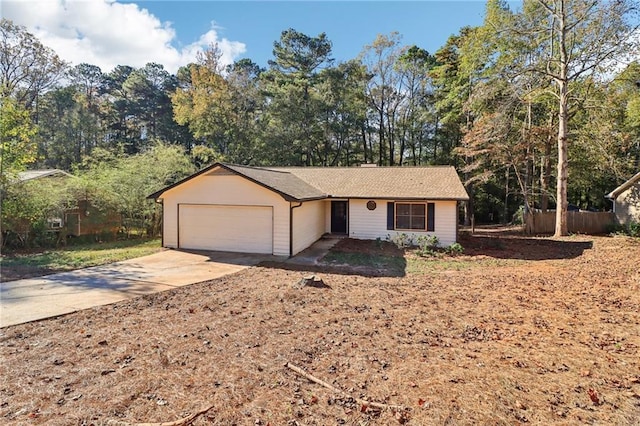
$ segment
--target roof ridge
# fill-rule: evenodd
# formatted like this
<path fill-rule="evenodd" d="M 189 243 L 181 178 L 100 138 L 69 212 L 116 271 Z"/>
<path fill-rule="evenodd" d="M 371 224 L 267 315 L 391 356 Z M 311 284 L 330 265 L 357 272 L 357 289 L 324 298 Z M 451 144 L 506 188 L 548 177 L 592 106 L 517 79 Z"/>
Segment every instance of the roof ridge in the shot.
<path fill-rule="evenodd" d="M 218 163 L 225 166 L 230 167 L 248 168 L 249 169 L 265 171 L 272 172 L 276 173 L 291 174 L 290 172 L 277 170 L 272 170 L 274 169 L 258 166 L 241 165 L 232 163 Z"/>

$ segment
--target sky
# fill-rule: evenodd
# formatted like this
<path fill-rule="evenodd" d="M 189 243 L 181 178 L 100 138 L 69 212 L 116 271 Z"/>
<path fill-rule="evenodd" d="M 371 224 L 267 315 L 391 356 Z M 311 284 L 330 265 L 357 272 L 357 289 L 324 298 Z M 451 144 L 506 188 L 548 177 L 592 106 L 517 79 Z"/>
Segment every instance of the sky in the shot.
<path fill-rule="evenodd" d="M 416 1 L 217 1 L 210 0 L 188 1 L 153 0 L 149 1 L 79 0 L 0 0 L 1 16 L 25 27 L 45 45 L 51 48 L 64 60 L 76 65 L 83 62 L 99 66 L 103 72 L 109 72 L 117 65 L 143 66 L 149 62 L 161 63 L 169 72 L 175 73 L 179 67 L 195 61 L 197 52 L 216 42 L 223 54 L 221 62 L 228 64 L 242 58 L 248 58 L 265 68 L 272 57 L 273 43 L 279 39 L 282 31 L 291 28 L 310 36 L 316 36 L 324 31 L 333 45 L 332 56 L 337 63 L 353 59 L 380 34 L 400 33 L 403 45 L 416 45 L 432 53 L 443 46 L 449 36 L 456 33 L 464 26 L 476 26 L 482 23 L 485 2 L 480 0 Z"/>

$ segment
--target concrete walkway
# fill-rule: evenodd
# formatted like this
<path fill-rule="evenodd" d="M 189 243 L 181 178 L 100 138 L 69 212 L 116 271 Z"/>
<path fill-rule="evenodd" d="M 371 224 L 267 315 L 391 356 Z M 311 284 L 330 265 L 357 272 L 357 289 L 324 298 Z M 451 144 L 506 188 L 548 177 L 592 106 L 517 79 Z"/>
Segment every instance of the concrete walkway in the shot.
<path fill-rule="evenodd" d="M 104 305 L 140 296 L 213 279 L 236 272 L 266 260 L 283 260 L 275 256 L 214 252 L 190 252 L 171 250 L 166 250 L 155 254 L 112 264 L 55 274 L 37 278 L 0 283 L 0 327 L 8 326 L 61 315 L 96 306 Z"/>
<path fill-rule="evenodd" d="M 325 236 L 320 239 L 306 249 L 284 262 L 300 265 L 318 265 L 319 262 L 330 250 L 334 246 L 340 241 L 341 237 Z"/>

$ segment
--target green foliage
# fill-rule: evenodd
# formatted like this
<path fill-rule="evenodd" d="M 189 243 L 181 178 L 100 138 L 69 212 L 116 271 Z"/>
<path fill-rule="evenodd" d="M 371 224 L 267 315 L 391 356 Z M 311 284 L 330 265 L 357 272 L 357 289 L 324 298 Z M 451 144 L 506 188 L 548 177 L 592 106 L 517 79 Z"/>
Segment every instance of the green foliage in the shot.
<path fill-rule="evenodd" d="M 524 223 L 524 206 L 520 206 L 517 211 L 513 214 L 511 221 L 511 224 L 516 225 L 523 225 Z"/>
<path fill-rule="evenodd" d="M 400 276 L 405 274 L 406 261 L 404 257 L 400 256 L 392 256 L 380 255 L 356 252 L 344 252 L 331 250 L 321 261 L 331 265 L 346 265 L 350 267 L 357 267 L 374 268 L 378 270 L 384 270 Z"/>
<path fill-rule="evenodd" d="M 139 230 L 150 236 L 158 235 L 161 217 L 159 208 L 154 201 L 146 198 L 150 194 L 194 172 L 194 168 L 184 150 L 177 146 L 158 143 L 143 153 L 131 156 L 103 153 L 103 159 L 100 163 L 86 162 L 87 168 L 78 170 L 79 179 L 75 191 L 80 192 L 94 205 L 106 210 L 113 209 L 122 215 L 123 225 L 128 235 Z"/>
<path fill-rule="evenodd" d="M 36 129 L 31 120 L 29 112 L 25 109 L 19 106 L 16 101 L 8 97 L 0 97 L 0 187 L 6 185 L 8 180 L 7 177 L 24 169 L 26 165 L 34 161 L 37 148 L 34 139 L 36 133 Z"/>
<path fill-rule="evenodd" d="M 434 235 L 421 235 L 416 238 L 417 252 L 419 255 L 424 257 L 429 256 L 435 256 L 440 245 L 439 238 Z"/>
<path fill-rule="evenodd" d="M 626 235 L 632 237 L 640 237 L 640 222 L 631 221 L 630 223 L 626 225 L 617 223 L 613 223 L 607 226 L 606 233 L 614 235 L 616 234 L 621 235 Z"/>
<path fill-rule="evenodd" d="M 214 46 L 199 55 L 197 64 L 191 64 L 185 69 L 182 83 L 171 96 L 175 121 L 180 124 L 188 126 L 194 137 L 204 145 L 201 151 L 193 155 L 200 164 L 204 157 L 222 159 L 236 163 L 249 163 L 256 145 L 256 131 L 257 121 L 255 115 L 261 103 L 255 82 L 260 72 L 259 68 L 250 62 L 243 62 L 229 68 L 225 79 L 223 73 L 219 50 Z M 205 155 L 204 149 L 209 150 Z"/>
<path fill-rule="evenodd" d="M 46 273 L 60 272 L 126 260 L 155 253 L 161 249 L 159 239 L 145 240 L 136 239 L 102 243 L 95 243 L 70 246 L 63 249 L 51 250 L 34 254 L 11 254 L 0 259 L 0 265 L 6 275 L 12 276 L 15 269 L 16 274 L 23 274 L 27 271 L 27 275 L 34 276 Z"/>
<path fill-rule="evenodd" d="M 323 146 L 328 142 L 325 138 L 325 120 L 329 109 L 320 89 L 330 75 L 320 71 L 331 64 L 331 44 L 324 33 L 312 38 L 293 29 L 282 31 L 280 39 L 274 43 L 274 60 L 269 62 L 270 69 L 261 75 L 260 82 L 269 106 L 264 115 L 266 149 L 263 153 L 265 160 L 274 164 L 295 165 L 318 165 L 327 160 L 322 156 Z"/>
<path fill-rule="evenodd" d="M 83 213 L 92 213 L 83 219 L 85 223 L 91 223 L 108 227 L 113 214 L 121 216 L 126 236 L 139 235 L 155 236 L 160 232 L 161 208 L 152 200 L 147 199 L 148 195 L 194 172 L 194 167 L 180 146 L 157 144 L 145 152 L 131 156 L 96 148 L 93 157 L 87 157 L 76 173 L 78 178 L 44 178 L 8 186 L 2 214 L 2 232 L 8 239 L 8 243 L 17 246 L 49 246 L 58 243 L 47 222 L 51 218 L 65 218 L 66 211 L 80 207 Z M 107 240 L 114 238 L 113 232 L 104 230 L 104 235 L 99 234 L 84 238 Z"/>
<path fill-rule="evenodd" d="M 47 246 L 56 243 L 55 234 L 51 233 L 48 220 L 56 218 L 63 219 L 65 210 L 74 207 L 75 200 L 68 184 L 69 178 L 56 178 L 52 177 L 7 185 L 2 211 L 2 222 L 3 244 L 8 245 L 28 247 L 35 246 Z"/>
<path fill-rule="evenodd" d="M 447 249 L 447 252 L 452 255 L 456 255 L 461 254 L 464 252 L 464 247 L 460 244 L 456 242 L 456 243 L 451 244 Z"/>
<path fill-rule="evenodd" d="M 396 233 L 392 235 L 387 235 L 386 240 L 392 243 L 401 249 L 412 247 L 414 245 L 413 240 L 411 236 L 405 233 Z"/>

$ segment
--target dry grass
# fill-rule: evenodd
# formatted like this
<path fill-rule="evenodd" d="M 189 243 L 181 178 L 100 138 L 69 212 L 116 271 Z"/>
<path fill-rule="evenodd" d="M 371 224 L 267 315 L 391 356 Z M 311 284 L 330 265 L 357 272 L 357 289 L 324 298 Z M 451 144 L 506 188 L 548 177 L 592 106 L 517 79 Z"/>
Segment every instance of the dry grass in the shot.
<path fill-rule="evenodd" d="M 0 329 L 0 420 L 7 424 L 104 424 L 108 421 L 172 421 L 210 404 L 215 407 L 193 424 L 312 425 L 337 424 L 368 425 L 406 424 L 423 425 L 460 424 L 637 424 L 640 417 L 640 242 L 626 238 L 580 237 L 554 241 L 495 235 L 465 238 L 466 255 L 447 261 L 463 263 L 463 269 L 419 268 L 403 277 L 366 277 L 342 274 L 320 274 L 330 289 L 293 288 L 304 272 L 259 266 L 225 278 L 44 321 Z M 409 407 L 403 412 L 372 410 L 306 380 L 283 366 L 287 361 L 359 398 Z M 410 262 L 439 262 L 443 259 L 414 259 Z"/>

